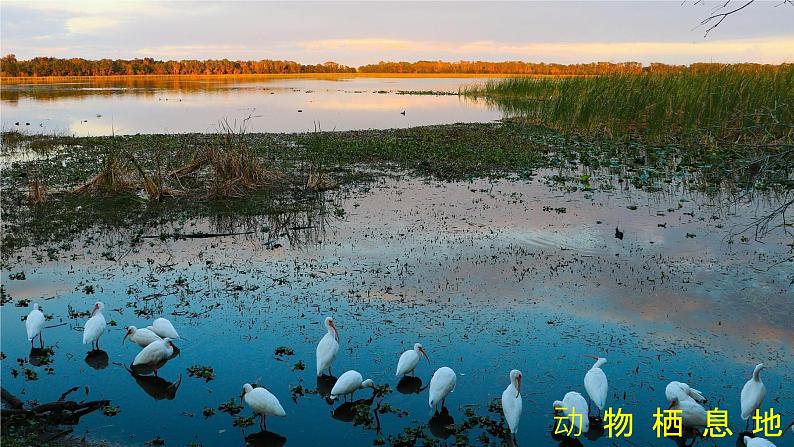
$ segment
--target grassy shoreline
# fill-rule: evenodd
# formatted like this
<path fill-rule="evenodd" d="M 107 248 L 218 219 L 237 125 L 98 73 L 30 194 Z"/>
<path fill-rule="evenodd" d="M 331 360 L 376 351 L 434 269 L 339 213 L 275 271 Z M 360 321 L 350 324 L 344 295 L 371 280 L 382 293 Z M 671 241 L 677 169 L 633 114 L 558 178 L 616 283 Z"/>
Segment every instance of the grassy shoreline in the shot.
<path fill-rule="evenodd" d="M 565 134 L 516 119 L 496 123 L 456 124 L 399 129 L 289 134 L 232 132 L 225 134 L 172 134 L 77 138 L 3 133 L 3 154 L 23 151 L 37 156 L 9 164 L 2 177 L 3 239 L 3 263 L 21 249 L 70 240 L 91 227 L 122 228 L 137 227 L 138 235 L 169 219 L 199 217 L 232 220 L 257 216 L 302 213 L 310 218 L 345 212 L 325 203 L 340 190 L 360 186 L 392 171 L 450 181 L 463 181 L 477 177 L 522 179 L 536 176 L 538 170 L 552 168 L 559 171 L 554 181 L 564 188 L 591 188 L 588 181 L 576 171 L 603 172 L 643 190 L 656 191 L 662 183 L 691 178 L 685 187 L 706 193 L 739 195 L 749 191 L 794 191 L 789 146 L 761 147 L 715 147 L 666 144 L 652 145 Z M 754 161 L 760 157 L 766 162 L 762 171 Z"/>
<path fill-rule="evenodd" d="M 509 116 L 520 116 L 532 123 L 564 131 L 593 136 L 604 135 L 614 139 L 630 139 L 654 143 L 681 142 L 692 144 L 726 145 L 731 142 L 769 145 L 790 144 L 794 138 L 794 66 L 782 66 L 772 70 L 752 70 L 739 67 L 726 67 L 719 70 L 637 75 L 613 75 L 583 78 L 490 80 L 483 85 L 465 86 L 459 91 L 462 95 L 483 100 L 499 108 Z"/>

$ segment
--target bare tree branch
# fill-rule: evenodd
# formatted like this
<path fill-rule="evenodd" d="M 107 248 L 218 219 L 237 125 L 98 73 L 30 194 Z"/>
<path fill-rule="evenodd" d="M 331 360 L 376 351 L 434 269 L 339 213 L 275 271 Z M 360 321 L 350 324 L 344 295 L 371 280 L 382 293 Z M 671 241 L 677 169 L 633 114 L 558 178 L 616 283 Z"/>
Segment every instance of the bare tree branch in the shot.
<path fill-rule="evenodd" d="M 713 14 L 703 20 L 700 25 L 706 25 L 711 22 L 715 22 L 705 31 L 704 37 L 707 37 L 710 31 L 711 31 L 721 24 L 727 17 L 737 12 L 742 10 L 752 4 L 756 0 L 748 0 L 740 7 L 724 12 L 716 13 L 719 11 L 724 9 L 729 6 L 732 0 L 727 0 L 723 5 L 716 8 L 713 12 Z"/>
<path fill-rule="evenodd" d="M 718 27 L 727 17 L 744 9 L 756 1 L 754 0 L 747 0 L 740 6 L 730 10 L 725 11 L 731 4 L 732 0 L 726 0 L 722 3 L 717 5 L 711 9 L 711 15 L 701 21 L 700 26 L 702 26 L 711 24 L 705 32 L 704 37 L 708 36 L 709 32 Z M 794 0 L 781 0 L 775 7 L 781 6 L 786 4 L 794 6 Z M 705 0 L 696 0 L 694 4 L 706 4 Z"/>

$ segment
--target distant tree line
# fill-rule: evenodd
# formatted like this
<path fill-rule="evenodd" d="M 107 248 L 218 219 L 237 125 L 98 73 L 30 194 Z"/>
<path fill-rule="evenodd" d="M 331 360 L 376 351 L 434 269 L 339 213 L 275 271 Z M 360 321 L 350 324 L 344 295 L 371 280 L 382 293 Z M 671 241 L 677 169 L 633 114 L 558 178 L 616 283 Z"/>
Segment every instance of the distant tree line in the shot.
<path fill-rule="evenodd" d="M 29 76 L 33 77 L 48 76 L 101 76 L 124 75 L 206 75 L 229 74 L 289 74 L 312 73 L 353 73 L 357 69 L 332 62 L 312 65 L 301 64 L 291 61 L 267 60 L 254 61 L 204 60 L 159 61 L 149 58 L 127 60 L 115 59 L 88 60 L 80 58 L 63 59 L 48 57 L 38 57 L 28 60 L 17 60 L 14 54 L 10 54 L 0 58 L 0 75 L 10 77 Z"/>
<path fill-rule="evenodd" d="M 306 65 L 291 61 L 267 60 L 252 61 L 204 60 L 159 61 L 149 58 L 127 60 L 121 59 L 88 60 L 80 58 L 65 59 L 46 57 L 38 57 L 28 60 L 17 60 L 15 55 L 10 54 L 0 58 L 0 77 L 88 76 L 137 75 L 191 75 L 337 73 L 392 73 L 415 74 L 507 74 L 530 75 L 586 75 L 660 73 L 673 73 L 685 71 L 703 71 L 719 69 L 725 64 L 698 63 L 687 66 L 655 63 L 645 66 L 638 62 L 625 62 L 621 63 L 601 62 L 582 64 L 559 64 L 533 63 L 517 61 L 499 62 L 464 61 L 455 62 L 435 61 L 401 62 L 381 62 L 355 68 L 332 62 Z M 748 63 L 731 65 L 750 71 L 777 70 L 780 66 Z"/>

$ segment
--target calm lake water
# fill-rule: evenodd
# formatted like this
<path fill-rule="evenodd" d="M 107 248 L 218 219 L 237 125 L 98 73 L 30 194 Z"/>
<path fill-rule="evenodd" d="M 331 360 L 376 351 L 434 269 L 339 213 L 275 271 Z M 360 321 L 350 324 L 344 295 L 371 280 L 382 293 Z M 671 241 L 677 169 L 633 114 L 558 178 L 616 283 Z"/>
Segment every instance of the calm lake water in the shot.
<path fill-rule="evenodd" d="M 487 409 L 507 385 L 510 368 L 522 369 L 524 407 L 518 445 L 625 445 L 596 433 L 576 441 L 552 438 L 552 402 L 572 389 L 584 393 L 583 376 L 594 362 L 585 355 L 604 355 L 610 388 L 608 405 L 634 414 L 634 433 L 628 445 L 675 445 L 673 440 L 657 440 L 652 429 L 655 408 L 667 408 L 663 389 L 670 380 L 686 381 L 706 393 L 710 405 L 728 410 L 734 437 L 699 441 L 699 445 L 733 446 L 744 424 L 739 415 L 739 392 L 757 362 L 765 362 L 766 408 L 772 407 L 787 420 L 794 412 L 794 335 L 789 265 L 772 267 L 788 250 L 782 237 L 727 243 L 726 233 L 764 210 L 763 201 L 747 208 L 721 209 L 705 196 L 688 193 L 677 181 L 654 194 L 619 184 L 610 192 L 560 192 L 543 181 L 557 172 L 544 172 L 530 181 L 485 181 L 446 183 L 396 176 L 372 185 L 325 194 L 311 212 L 239 222 L 191 220 L 150 230 L 144 244 L 131 249 L 129 232 L 101 230 L 81 237 L 50 261 L 44 248 L 27 253 L 2 277 L 7 291 L 15 300 L 36 300 L 52 318 L 43 338 L 54 351 L 50 365 L 32 366 L 22 318 L 31 309 L 7 304 L 2 309 L 3 385 L 23 398 L 49 402 L 71 386 L 80 386 L 73 399 L 109 399 L 122 410 L 112 418 L 97 412 L 83 418 L 75 433 L 124 445 L 140 445 L 159 436 L 170 446 L 205 445 L 370 445 L 379 437 L 388 443 L 407 427 L 423 428 L 431 439 L 453 444 L 444 424 L 464 422 L 467 411 L 501 420 Z M 332 314 L 341 333 L 341 348 L 333 369 L 335 375 L 352 368 L 393 390 L 380 402 L 400 410 L 379 415 L 380 431 L 351 423 L 353 416 L 317 395 L 313 350 L 324 333 L 322 319 Z M 122 342 L 124 325 L 144 326 L 160 314 L 171 319 L 184 339 L 176 342 L 183 353 L 160 370 L 161 382 L 135 378 L 126 370 L 139 348 Z M 450 366 L 459 374 L 446 419 L 432 418 L 426 390 L 415 393 L 393 377 L 398 356 L 418 341 L 428 350 L 433 364 L 421 363 L 417 371 L 423 387 L 437 367 Z M 220 411 L 205 419 L 202 411 L 238 397 L 244 382 L 263 384 L 279 398 L 288 417 L 269 419 L 267 434 L 257 434 L 258 427 L 235 428 L 231 416 Z M 108 359 L 87 359 L 80 332 L 85 317 L 69 319 L 67 307 L 85 312 L 98 298 L 106 303 L 106 318 L 112 322 L 100 343 Z M 251 234 L 208 239 L 162 240 L 158 234 L 252 230 Z M 193 365 L 213 366 L 216 378 L 208 382 L 187 375 L 186 368 Z M 467 431 L 470 443 L 480 444 L 481 427 Z M 294 349 L 293 356 L 275 356 L 281 345 Z M 345 210 L 344 218 L 333 212 L 321 214 L 321 207 Z M 300 384 L 307 392 L 291 399 L 291 391 Z M 625 233 L 622 241 L 614 237 L 616 225 Z M 38 373 L 35 381 L 25 376 L 25 368 Z M 8 279 L 24 271 L 25 280 Z"/>
<path fill-rule="evenodd" d="M 252 114 L 247 130 L 266 132 L 305 132 L 319 127 L 326 130 L 382 129 L 459 122 L 489 122 L 503 117 L 498 110 L 457 96 L 400 94 L 404 92 L 440 92 L 457 93 L 460 85 L 485 81 L 477 78 L 312 78 L 260 79 L 254 80 L 238 79 L 190 80 L 133 80 L 119 81 L 97 80 L 56 83 L 10 84 L 2 86 L 2 128 L 22 130 L 37 133 L 52 133 L 81 136 L 118 134 L 212 132 L 217 130 L 219 119 L 240 120 Z"/>

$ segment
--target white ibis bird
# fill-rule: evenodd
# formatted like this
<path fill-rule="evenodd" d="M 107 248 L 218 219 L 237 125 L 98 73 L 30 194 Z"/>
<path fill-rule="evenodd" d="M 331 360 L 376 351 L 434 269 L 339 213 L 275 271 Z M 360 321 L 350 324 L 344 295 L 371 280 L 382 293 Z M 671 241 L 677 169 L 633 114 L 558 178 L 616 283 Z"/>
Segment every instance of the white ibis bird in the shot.
<path fill-rule="evenodd" d="M 708 400 L 703 396 L 701 392 L 691 387 L 685 383 L 675 381 L 671 381 L 665 388 L 665 395 L 668 402 L 672 402 L 677 397 L 679 401 L 692 400 L 698 403 L 704 403 Z"/>
<path fill-rule="evenodd" d="M 349 370 L 342 374 L 338 379 L 331 390 L 330 397 L 332 399 L 336 399 L 340 396 L 350 396 L 351 400 L 355 391 L 368 387 L 374 389 L 374 382 L 370 379 L 364 380 L 361 374 L 354 370 Z"/>
<path fill-rule="evenodd" d="M 260 430 L 266 430 L 266 416 L 274 416 L 285 417 L 286 413 L 279 401 L 273 394 L 266 389 L 262 387 L 253 388 L 249 383 L 243 384 L 243 390 L 240 399 L 242 404 L 243 398 L 249 407 L 253 410 L 254 414 L 260 415 Z"/>
<path fill-rule="evenodd" d="M 589 430 L 589 419 L 587 415 L 589 414 L 589 408 L 587 403 L 583 396 L 577 392 L 572 391 L 567 393 L 566 393 L 562 401 L 554 401 L 553 405 L 554 411 L 561 411 L 565 416 L 569 416 L 573 414 L 580 415 L 580 418 L 575 417 L 571 418 L 571 423 L 583 433 L 587 433 Z"/>
<path fill-rule="evenodd" d="M 431 379 L 429 386 L 429 406 L 435 409 L 438 403 L 441 402 L 441 408 L 443 408 L 445 404 L 445 400 L 450 393 L 454 391 L 456 384 L 456 374 L 451 368 L 444 366 L 435 371 Z"/>
<path fill-rule="evenodd" d="M 760 373 L 764 366 L 762 362 L 754 367 L 751 378 L 745 384 L 742 389 L 740 397 L 741 407 L 741 418 L 749 423 L 749 419 L 761 405 L 766 395 L 766 389 L 760 377 Z"/>
<path fill-rule="evenodd" d="M 674 397 L 670 404 L 669 409 L 674 410 L 681 410 L 680 416 L 681 418 L 682 426 L 695 429 L 701 429 L 706 427 L 707 423 L 707 412 L 703 406 L 691 399 L 689 400 L 680 400 L 676 397 Z"/>
<path fill-rule="evenodd" d="M 126 333 L 122 341 L 122 344 L 129 336 L 129 339 L 141 347 L 145 347 L 152 343 L 152 342 L 162 340 L 162 338 L 152 331 L 146 328 L 139 329 L 134 326 L 128 326 L 126 329 Z"/>
<path fill-rule="evenodd" d="M 157 335 L 162 338 L 167 338 L 176 339 L 180 338 L 172 323 L 168 320 L 162 317 L 156 319 L 147 329 L 153 332 Z"/>
<path fill-rule="evenodd" d="M 335 361 L 339 348 L 339 334 L 332 318 L 330 317 L 325 317 L 324 323 L 327 329 L 327 333 L 323 337 L 318 344 L 316 350 L 316 372 L 318 377 L 322 375 L 322 372 L 327 368 L 330 376 L 331 372 L 331 364 Z"/>
<path fill-rule="evenodd" d="M 175 353 L 179 354 L 179 351 L 170 338 L 164 338 L 164 339 L 152 342 L 141 350 L 136 356 L 131 366 L 145 365 L 149 366 L 153 369 L 154 375 L 157 376 L 157 370 L 164 365 L 165 362 L 174 357 Z"/>
<path fill-rule="evenodd" d="M 396 372 L 396 376 L 399 377 L 414 372 L 421 359 L 422 354 L 430 363 L 429 358 L 423 346 L 419 343 L 415 343 L 413 350 L 406 350 L 399 358 Z"/>
<path fill-rule="evenodd" d="M 591 401 L 599 410 L 599 414 L 604 409 L 608 392 L 608 381 L 606 375 L 601 368 L 607 361 L 607 359 L 593 356 L 596 361 L 592 367 L 586 374 L 584 378 L 584 384 L 586 391 L 589 396 Z"/>
<path fill-rule="evenodd" d="M 33 340 L 38 336 L 40 341 L 41 347 L 43 347 L 42 330 L 45 320 L 43 312 L 39 308 L 39 304 L 34 302 L 33 308 L 28 315 L 25 321 L 26 330 L 28 339 L 33 347 Z"/>
<path fill-rule="evenodd" d="M 744 436 L 743 439 L 746 447 L 776 447 L 775 444 L 764 438 L 758 437 L 752 438 L 748 436 Z"/>
<path fill-rule="evenodd" d="M 91 316 L 84 325 L 83 340 L 83 344 L 92 343 L 92 348 L 99 350 L 99 339 L 104 332 L 106 326 L 106 322 L 102 312 L 104 305 L 103 303 L 98 301 L 94 305 L 91 312 Z"/>
<path fill-rule="evenodd" d="M 521 394 L 522 372 L 514 369 L 510 371 L 509 375 L 510 383 L 506 389 L 502 392 L 502 406 L 505 419 L 511 432 L 514 437 L 517 432 L 523 406 Z"/>

